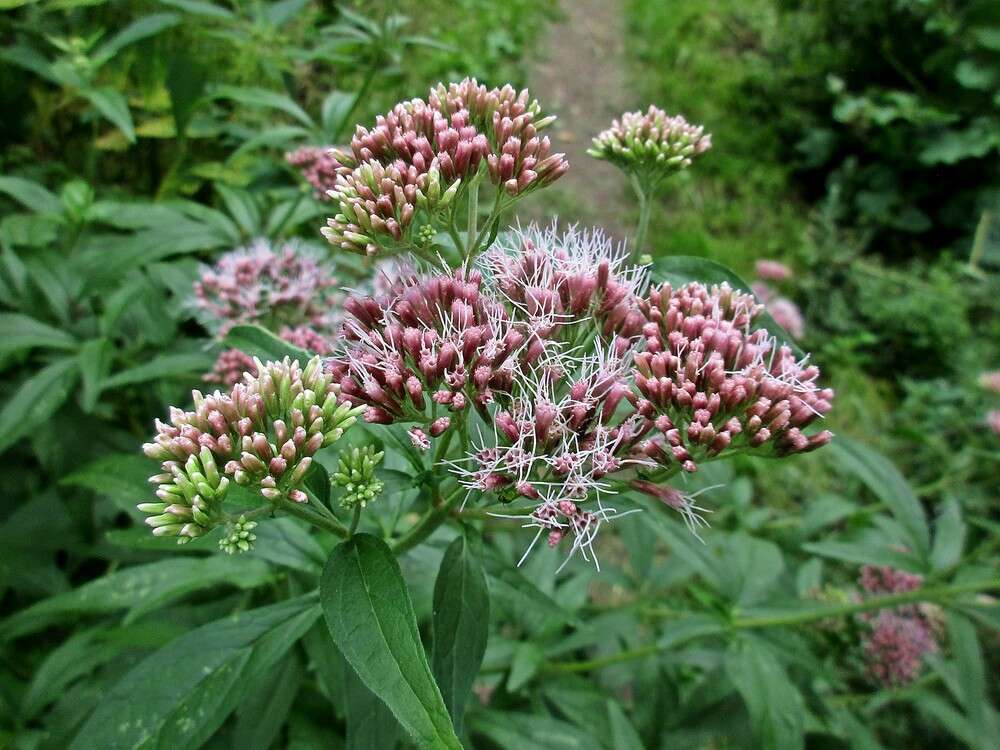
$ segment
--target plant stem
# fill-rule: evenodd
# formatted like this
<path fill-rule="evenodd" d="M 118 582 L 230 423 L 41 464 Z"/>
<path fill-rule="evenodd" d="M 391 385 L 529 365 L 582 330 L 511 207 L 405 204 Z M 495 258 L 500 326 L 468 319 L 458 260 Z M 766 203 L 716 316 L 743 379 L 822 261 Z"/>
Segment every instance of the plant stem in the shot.
<path fill-rule="evenodd" d="M 459 487 L 442 501 L 439 495 L 435 497 L 435 504 L 408 530 L 390 545 L 395 555 L 400 555 L 411 549 L 422 542 L 448 518 L 451 508 L 462 494 L 463 488 Z"/>
<path fill-rule="evenodd" d="M 843 616 L 890 607 L 929 601 L 939 601 L 961 594 L 1000 589 L 1000 578 L 985 581 L 963 582 L 940 586 L 928 587 L 909 592 L 874 597 L 866 601 L 835 605 L 788 613 L 754 617 L 734 618 L 727 624 L 731 630 L 743 630 L 798 625 L 834 617 Z M 544 667 L 544 671 L 563 672 L 588 672 L 608 666 L 644 658 L 668 649 L 658 644 L 650 644 L 642 647 L 595 659 L 577 662 L 555 662 Z M 717 630 L 709 634 L 718 634 Z M 655 611 L 648 614 L 657 615 Z"/>
<path fill-rule="evenodd" d="M 276 507 L 292 515 L 302 519 L 321 529 L 328 531 L 342 538 L 349 537 L 349 531 L 342 523 L 335 519 L 322 516 L 304 505 L 283 498 L 274 502 Z"/>
<path fill-rule="evenodd" d="M 352 537 L 355 533 L 359 525 L 362 509 L 360 503 L 355 506 L 350 526 L 348 530 L 348 537 Z"/>
<path fill-rule="evenodd" d="M 466 260 L 471 258 L 476 248 L 476 244 L 478 240 L 478 204 L 479 184 L 478 177 L 472 181 L 469 189 L 468 210 L 468 215 L 466 231 L 466 237 L 467 243 L 464 255 Z"/>
<path fill-rule="evenodd" d="M 631 256 L 634 261 L 642 255 L 647 232 L 651 209 L 651 202 L 644 189 L 637 178 L 633 175 L 630 179 L 630 183 L 637 196 L 639 203 L 639 216 L 634 239 L 634 244 Z"/>

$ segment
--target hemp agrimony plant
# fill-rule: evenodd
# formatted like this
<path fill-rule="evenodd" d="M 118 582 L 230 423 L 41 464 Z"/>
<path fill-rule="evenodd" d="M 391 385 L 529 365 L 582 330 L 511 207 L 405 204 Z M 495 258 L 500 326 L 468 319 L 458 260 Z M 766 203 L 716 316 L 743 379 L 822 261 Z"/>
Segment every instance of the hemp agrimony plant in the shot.
<path fill-rule="evenodd" d="M 702 504 L 676 480 L 713 460 L 739 453 L 780 458 L 824 446 L 832 435 L 809 427 L 830 409 L 834 392 L 819 385 L 819 370 L 763 325 L 764 310 L 751 293 L 728 284 L 658 282 L 635 258 L 643 244 L 651 202 L 668 178 L 711 146 L 704 130 L 652 107 L 646 114 L 628 113 L 595 139 L 591 154 L 622 167 L 639 199 L 639 226 L 631 251 L 599 230 L 531 226 L 502 229 L 502 218 L 520 199 L 555 182 L 570 166 L 545 133 L 554 120 L 525 90 L 490 89 L 469 78 L 397 105 L 369 127 L 359 126 L 345 148 L 289 156 L 316 190 L 325 190 L 335 209 L 322 233 L 336 250 L 364 256 L 370 273 L 340 305 L 313 261 L 259 246 L 224 259 L 196 285 L 196 307 L 215 316 L 220 333 L 286 310 L 290 325 L 343 320 L 331 354 L 312 356 L 272 337 L 269 345 L 290 354 L 270 361 L 244 359 L 246 373 L 229 390 L 194 394 L 193 410 L 173 409 L 145 451 L 162 465 L 154 477 L 157 500 L 140 504 L 155 535 L 190 542 L 222 526 L 221 550 L 237 554 L 268 543 L 269 516 L 290 515 L 315 527 L 318 534 L 342 539 L 329 556 L 318 591 L 330 634 L 351 668 L 420 747 L 459 747 L 463 708 L 485 648 L 485 629 L 459 633 L 447 617 L 434 623 L 433 672 L 425 655 L 396 558 L 448 525 L 460 532 L 446 555 L 475 583 L 482 578 L 476 533 L 515 519 L 524 529 L 522 563 L 539 541 L 564 551 L 563 567 L 576 557 L 599 565 L 599 530 L 624 517 L 658 505 L 677 511 L 695 535 L 706 526 Z M 400 492 L 386 492 L 377 468 L 388 453 L 418 494 L 417 505 L 403 517 Z M 434 601 L 447 611 L 450 580 L 439 578 Z M 481 609 L 460 616 L 487 622 L 488 597 Z M 624 495 L 646 499 L 617 507 Z"/>

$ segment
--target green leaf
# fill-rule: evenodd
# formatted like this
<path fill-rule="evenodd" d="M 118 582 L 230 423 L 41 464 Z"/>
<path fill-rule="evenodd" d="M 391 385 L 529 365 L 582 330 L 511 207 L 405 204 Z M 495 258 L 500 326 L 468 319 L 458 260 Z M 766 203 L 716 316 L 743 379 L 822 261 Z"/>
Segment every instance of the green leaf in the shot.
<path fill-rule="evenodd" d="M 48 598 L 16 613 L 0 624 L 0 638 L 7 640 L 39 631 L 55 623 L 81 616 L 117 612 L 128 608 L 126 623 L 195 591 L 221 585 L 231 585 L 244 589 L 251 589 L 274 579 L 269 567 L 264 562 L 214 554 L 210 557 L 168 559 L 124 569 L 104 576 L 71 591 Z"/>
<path fill-rule="evenodd" d="M 337 546 L 329 558 L 321 581 L 320 592 L 323 611 L 334 642 L 368 688 L 382 699 L 421 748 L 461 748 L 439 690 L 435 683 L 421 642 L 411 601 L 397 561 L 384 541 L 367 534 L 359 534 Z"/>
<path fill-rule="evenodd" d="M 669 256 L 657 259 L 653 267 L 655 279 L 667 281 L 675 286 L 697 281 L 707 285 L 727 283 L 732 287 L 746 292 L 754 293 L 749 284 L 729 269 L 717 262 L 696 256 Z M 778 340 L 787 344 L 798 357 L 803 357 L 804 353 L 796 344 L 792 336 L 765 310 L 757 319 L 758 326 L 765 329 Z"/>
<path fill-rule="evenodd" d="M 272 747 L 289 715 L 303 676 L 303 670 L 299 659 L 293 654 L 272 667 L 270 672 L 261 672 L 259 680 L 249 687 L 250 693 L 236 711 L 237 719 L 233 734 L 232 747 L 242 750 L 267 750 Z"/>
<path fill-rule="evenodd" d="M 232 20 L 236 17 L 230 10 L 210 2 L 204 2 L 200 0 L 159 0 L 162 4 L 179 9 L 194 15 L 199 15 L 224 20 Z"/>
<path fill-rule="evenodd" d="M 253 87 L 241 87 L 222 85 L 215 88 L 212 92 L 212 97 L 216 99 L 228 99 L 247 106 L 281 110 L 290 115 L 308 127 L 314 127 L 312 120 L 307 113 L 286 95 L 265 89 Z"/>
<path fill-rule="evenodd" d="M 0 317 L 0 356 L 22 350 L 37 347 L 60 349 L 72 349 L 77 347 L 78 343 L 74 337 L 64 331 L 25 315 L 16 313 L 2 313 Z"/>
<path fill-rule="evenodd" d="M 0 176 L 0 192 L 7 194 L 26 207 L 35 212 L 60 216 L 63 211 L 62 203 L 56 195 L 43 186 L 33 181 L 23 178 L 12 176 Z"/>
<path fill-rule="evenodd" d="M 60 484 L 86 488 L 92 490 L 99 496 L 108 498 L 124 511 L 137 515 L 136 504 L 145 501 L 152 501 L 154 488 L 148 483 L 148 477 L 157 472 L 158 465 L 140 453 L 136 452 L 102 457 L 60 480 Z"/>
<path fill-rule="evenodd" d="M 80 92 L 100 113 L 124 134 L 129 143 L 134 143 L 136 140 L 133 122 L 127 101 L 121 93 L 114 89 L 107 87 L 101 88 L 85 89 Z"/>
<path fill-rule="evenodd" d="M 113 349 L 111 342 L 105 338 L 98 338 L 86 342 L 81 346 L 78 356 L 79 365 L 82 379 L 81 407 L 85 413 L 91 413 L 96 405 L 97 401 L 104 386 L 105 380 L 111 364 Z"/>
<path fill-rule="evenodd" d="M 615 701 L 610 699 L 606 702 L 612 737 L 612 747 L 616 750 L 643 750 L 643 744 L 637 732 L 619 704 Z"/>
<path fill-rule="evenodd" d="M 947 569 L 959 563 L 965 543 L 966 526 L 962 519 L 961 509 L 959 504 L 954 498 L 950 498 L 945 504 L 943 509 L 936 522 L 933 547 L 931 553 L 931 565 L 934 570 Z"/>
<path fill-rule="evenodd" d="M 784 571 L 784 563 L 780 548 L 772 542 L 751 537 L 743 533 L 737 533 L 729 536 L 726 542 L 727 564 L 723 568 L 725 575 L 722 582 L 722 591 L 733 601 L 743 606 L 751 605 L 774 593 L 775 584 Z"/>
<path fill-rule="evenodd" d="M 295 520 L 290 518 L 276 518 L 261 522 L 256 529 L 257 541 L 252 550 L 247 554 L 252 557 L 258 557 L 271 563 L 307 573 L 319 574 L 326 559 L 325 552 L 312 535 Z"/>
<path fill-rule="evenodd" d="M 182 633 L 184 628 L 176 623 L 166 622 L 152 622 L 112 628 L 103 625 L 79 631 L 49 653 L 35 670 L 21 705 L 21 711 L 24 718 L 29 719 L 36 715 L 47 705 L 58 700 L 67 687 L 124 652 L 137 649 L 153 649 Z"/>
<path fill-rule="evenodd" d="M 755 639 L 743 639 L 734 643 L 726 656 L 726 672 L 743 698 L 753 726 L 756 747 L 786 750 L 804 747 L 804 709 L 801 696 L 776 658 Z"/>
<path fill-rule="evenodd" d="M 127 46 L 154 35 L 164 30 L 180 23 L 181 19 L 176 13 L 158 13 L 138 18 L 100 46 L 91 57 L 91 63 L 95 68 L 99 68 L 109 61 L 122 49 Z"/>
<path fill-rule="evenodd" d="M 587 732 L 571 724 L 540 713 L 524 713 L 509 711 L 485 710 L 481 709 L 469 714 L 469 724 L 472 732 L 486 737 L 500 748 L 530 748 L 534 750 L 604 750 L 599 743 Z"/>
<path fill-rule="evenodd" d="M 215 189 L 219 194 L 231 216 L 247 236 L 254 236 L 260 234 L 261 228 L 261 217 L 260 210 L 249 191 L 230 187 L 220 183 L 215 183 Z"/>
<path fill-rule="evenodd" d="M 455 538 L 445 551 L 435 583 L 433 602 L 433 671 L 445 702 L 454 723 L 456 733 L 461 734 L 465 707 L 483 659 L 488 639 L 490 614 L 489 607 L 489 593 L 476 542 L 468 533 Z"/>
<path fill-rule="evenodd" d="M 174 640 L 135 666 L 103 698 L 70 746 L 70 750 L 132 750 L 136 748 L 197 748 L 210 737 L 249 693 L 249 689 L 283 657 L 319 615 L 314 596 L 308 595 L 275 605 L 236 614 L 196 629 Z"/>
<path fill-rule="evenodd" d="M 169 378 L 196 379 L 211 369 L 214 359 L 207 353 L 197 352 L 157 355 L 145 363 L 120 371 L 105 380 L 104 386 L 105 390 L 152 381 L 161 381 Z"/>
<path fill-rule="evenodd" d="M 929 533 L 923 509 L 918 498 L 909 484 L 895 466 L 886 458 L 869 446 L 844 437 L 838 437 L 831 445 L 832 454 L 843 469 L 853 474 L 869 488 L 888 508 L 907 533 L 906 543 L 910 545 L 912 552 L 922 560 L 927 560 L 930 546 Z"/>
<path fill-rule="evenodd" d="M 372 748 L 394 748 L 401 734 L 401 728 L 388 707 L 365 685 L 352 667 L 346 663 L 344 668 L 347 731 L 346 750 L 368 750 Z"/>
<path fill-rule="evenodd" d="M 545 655 L 541 648 L 531 641 L 526 641 L 519 644 L 514 652 L 507 681 L 507 691 L 514 692 L 530 682 L 538 672 L 545 660 Z"/>
<path fill-rule="evenodd" d="M 875 545 L 871 541 L 851 542 L 827 541 L 805 544 L 801 547 L 810 553 L 857 564 L 885 565 L 915 572 L 920 572 L 923 568 L 921 562 L 912 555 L 894 550 L 889 544 L 881 545 Z"/>
<path fill-rule="evenodd" d="M 312 356 L 305 350 L 292 345 L 284 341 L 269 331 L 257 325 L 239 325 L 233 327 L 228 333 L 223 343 L 225 347 L 238 349 L 251 356 L 258 356 L 262 361 L 279 360 L 287 356 L 294 360 L 298 360 L 303 366 Z"/>
<path fill-rule="evenodd" d="M 79 376 L 79 371 L 76 359 L 71 357 L 53 362 L 22 383 L 9 399 L 0 412 L 0 454 L 7 450 L 40 424 L 50 418 L 62 405 L 69 395 Z"/>

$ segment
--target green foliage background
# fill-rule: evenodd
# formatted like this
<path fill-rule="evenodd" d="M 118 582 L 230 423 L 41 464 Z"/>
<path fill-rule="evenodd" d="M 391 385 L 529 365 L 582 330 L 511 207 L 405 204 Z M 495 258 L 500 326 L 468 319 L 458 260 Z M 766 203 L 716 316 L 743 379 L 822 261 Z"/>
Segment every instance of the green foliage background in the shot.
<path fill-rule="evenodd" d="M 552 2 L 470 0 L 406 2 L 0 2 L 0 448 L 4 464 L 0 521 L 0 745 L 21 748 L 197 747 L 393 747 L 425 736 L 425 746 L 625 748 L 654 747 L 995 747 L 1000 736 L 996 706 L 1000 440 L 984 423 L 1000 397 L 980 385 L 981 372 L 1000 369 L 1000 192 L 1000 9 L 985 0 L 625 2 L 630 97 L 637 108 L 651 101 L 707 125 L 715 145 L 654 212 L 652 255 L 691 255 L 723 263 L 751 279 L 755 259 L 777 257 L 797 272 L 782 288 L 805 312 L 805 348 L 839 391 L 829 422 L 840 438 L 831 449 L 783 462 L 726 461 L 699 472 L 689 489 L 726 485 L 705 495 L 715 512 L 703 546 L 673 518 L 648 507 L 602 541 L 602 571 L 577 563 L 552 576 L 561 559 L 546 549 L 517 569 L 525 533 L 470 513 L 467 534 L 445 528 L 395 561 L 372 537 L 358 537 L 356 557 L 407 605 L 358 607 L 356 623 L 322 617 L 335 596 L 356 596 L 361 579 L 319 585 L 334 541 L 287 518 L 260 524 L 256 551 L 236 559 L 215 554 L 216 538 L 179 548 L 148 536 L 134 505 L 147 494 L 150 464 L 137 449 L 170 403 L 184 404 L 218 351 L 185 304 L 200 264 L 257 236 L 315 241 L 327 207 L 304 189 L 281 155 L 297 145 L 337 143 L 399 99 L 420 95 L 433 82 L 475 74 L 491 84 L 524 84 L 559 12 Z M 921 573 L 940 624 L 941 651 L 912 686 L 881 689 L 866 679 L 858 642 L 865 603 L 850 599 L 861 563 L 888 564 Z M 387 664 L 365 657 L 386 650 L 343 635 L 375 623 L 404 635 L 388 653 L 429 680 L 407 695 L 377 683 Z M 363 530 L 378 534 L 383 512 L 413 515 L 424 509 L 405 456 L 390 449 L 383 478 L 389 489 Z M 339 257 L 344 276 L 362 272 L 355 260 Z M 246 348 L 274 345 L 250 336 Z"/>

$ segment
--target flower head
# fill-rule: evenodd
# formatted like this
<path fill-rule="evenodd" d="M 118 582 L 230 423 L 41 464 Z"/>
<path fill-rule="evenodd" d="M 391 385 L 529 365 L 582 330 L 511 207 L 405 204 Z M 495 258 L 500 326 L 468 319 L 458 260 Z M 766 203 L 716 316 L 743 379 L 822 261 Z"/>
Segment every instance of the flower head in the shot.
<path fill-rule="evenodd" d="M 270 328 L 309 326 L 320 333 L 334 330 L 340 294 L 336 289 L 337 281 L 322 261 L 298 242 L 288 242 L 275 249 L 266 240 L 257 240 L 252 245 L 226 253 L 210 268 L 206 268 L 194 285 L 194 305 L 208 328 L 221 338 L 236 324 L 258 323 Z"/>
<path fill-rule="evenodd" d="M 986 423 L 990 430 L 996 435 L 1000 436 L 1000 410 L 990 410 L 986 416 Z"/>
<path fill-rule="evenodd" d="M 694 158 L 711 148 L 711 135 L 704 133 L 704 127 L 690 124 L 681 115 L 671 116 L 651 104 L 646 112 L 628 112 L 612 122 L 612 126 L 593 139 L 593 146 L 586 152 L 595 158 L 607 160 L 624 170 L 633 173 L 655 185 L 660 179 L 690 166 Z"/>
<path fill-rule="evenodd" d="M 339 388 L 323 370 L 318 356 L 303 368 L 294 360 L 264 363 L 254 359 L 254 374 L 249 373 L 227 393 L 218 391 L 207 396 L 193 390 L 194 411 L 171 408 L 169 424 L 157 420 L 155 440 L 142 446 L 146 455 L 161 462 L 162 472 L 150 478 L 162 503 L 141 503 L 140 509 L 152 515 L 147 521 L 158 535 L 178 536 L 182 542 L 200 535 L 221 521 L 221 505 L 231 481 L 254 488 L 268 501 L 288 500 L 306 503 L 307 497 L 299 487 L 317 451 L 337 441 L 354 422 L 359 411 L 338 402 Z"/>
<path fill-rule="evenodd" d="M 831 409 L 832 390 L 818 387 L 819 368 L 796 359 L 788 346 L 778 344 L 764 329 L 751 330 L 761 308 L 751 295 L 734 290 L 726 284 L 710 287 L 693 283 L 675 290 L 668 284 L 651 290 L 644 308 L 649 322 L 644 326 L 645 350 L 635 355 L 635 382 L 644 399 L 638 410 L 653 419 L 658 434 L 647 443 L 647 455 L 663 463 L 678 462 L 687 471 L 695 471 L 698 457 L 712 457 L 729 448 L 739 446 L 760 449 L 779 455 L 812 450 L 828 443 L 832 436 L 828 431 L 807 436 L 803 429 Z"/>
<path fill-rule="evenodd" d="M 783 328 L 795 339 L 803 338 L 805 331 L 805 323 L 800 309 L 794 302 L 785 297 L 777 297 L 766 303 L 766 309 L 778 324 Z"/>
<path fill-rule="evenodd" d="M 374 256 L 384 249 L 402 249 L 423 243 L 426 228 L 437 223 L 439 212 L 448 208 L 460 189 L 474 177 L 485 162 L 492 182 L 513 198 L 556 180 L 569 168 L 562 154 L 552 152 L 548 137 L 538 135 L 554 118 L 541 117 L 538 103 L 509 87 L 489 89 L 470 78 L 459 83 L 433 88 L 427 101 L 414 99 L 397 104 L 390 112 L 377 118 L 373 128 L 358 127 L 348 149 L 333 154 L 341 165 L 335 185 L 328 191 L 339 210 L 321 231 L 333 245 L 351 252 Z"/>
<path fill-rule="evenodd" d="M 293 167 L 299 170 L 305 180 L 313 187 L 317 198 L 326 198 L 328 193 L 335 185 L 337 175 L 342 166 L 334 156 L 334 149 L 330 147 L 304 146 L 286 154 L 285 159 Z"/>
<path fill-rule="evenodd" d="M 981 387 L 996 393 L 1000 393 L 1000 370 L 993 371 L 987 371 L 980 374 L 979 381 Z"/>

